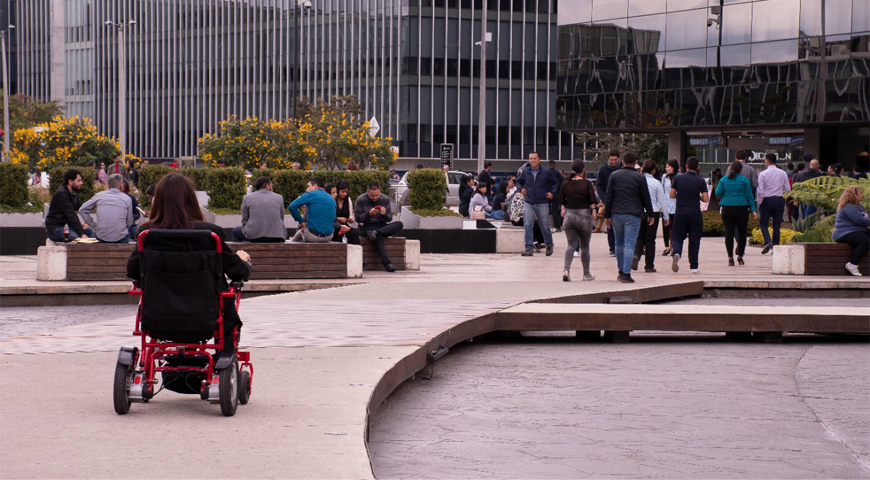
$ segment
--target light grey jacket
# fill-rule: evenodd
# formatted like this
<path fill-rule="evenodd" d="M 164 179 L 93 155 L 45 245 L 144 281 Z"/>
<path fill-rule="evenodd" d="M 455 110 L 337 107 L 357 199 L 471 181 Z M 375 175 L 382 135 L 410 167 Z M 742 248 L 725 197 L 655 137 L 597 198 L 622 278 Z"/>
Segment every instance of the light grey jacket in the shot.
<path fill-rule="evenodd" d="M 470 202 L 469 207 L 469 212 L 473 212 L 477 206 L 481 206 L 485 212 L 491 212 L 492 208 L 489 204 L 487 198 L 479 193 L 475 193 Z"/>
<path fill-rule="evenodd" d="M 247 239 L 270 238 L 287 238 L 287 231 L 284 224 L 284 216 L 285 210 L 283 196 L 263 188 L 244 197 L 242 205 L 242 230 Z"/>
<path fill-rule="evenodd" d="M 97 239 L 108 242 L 116 242 L 122 240 L 129 232 L 129 227 L 134 224 L 132 201 L 129 196 L 115 187 L 98 193 L 80 207 L 79 212 L 86 223 L 95 228 Z M 91 211 L 97 207 L 97 222 L 91 216 Z"/>

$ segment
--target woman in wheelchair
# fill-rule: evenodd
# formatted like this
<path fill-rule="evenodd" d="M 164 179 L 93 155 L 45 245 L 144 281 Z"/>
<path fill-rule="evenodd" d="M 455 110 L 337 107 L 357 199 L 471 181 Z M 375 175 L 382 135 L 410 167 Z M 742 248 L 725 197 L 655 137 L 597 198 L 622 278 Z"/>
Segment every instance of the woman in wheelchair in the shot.
<path fill-rule="evenodd" d="M 140 253 L 138 248 L 134 249 L 127 261 L 127 276 L 141 284 L 144 294 L 142 306 L 143 320 L 149 317 L 151 323 L 142 325 L 152 338 L 169 341 L 190 343 L 208 341 L 216 327 L 217 309 L 214 294 L 228 289 L 226 277 L 234 280 L 247 281 L 252 271 L 251 258 L 243 249 L 235 253 L 226 243 L 223 229 L 205 221 L 197 200 L 193 181 L 180 174 L 170 174 L 163 177 L 157 184 L 149 220 L 140 226 L 140 236 L 153 229 L 155 234 L 145 238 L 146 249 Z M 237 339 L 242 323 L 232 298 L 222 298 L 224 348 L 223 355 L 234 350 L 234 331 Z M 220 254 L 216 250 L 216 244 L 210 234 L 202 231 L 214 232 L 220 239 Z"/>

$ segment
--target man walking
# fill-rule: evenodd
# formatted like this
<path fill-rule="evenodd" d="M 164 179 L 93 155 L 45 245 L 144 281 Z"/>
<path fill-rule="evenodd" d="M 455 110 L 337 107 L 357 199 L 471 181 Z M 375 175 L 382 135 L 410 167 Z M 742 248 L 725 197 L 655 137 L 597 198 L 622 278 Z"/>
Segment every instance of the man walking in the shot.
<path fill-rule="evenodd" d="M 403 227 L 402 221 L 392 222 L 391 207 L 389 197 L 381 193 L 380 185 L 376 182 L 371 182 L 368 187 L 367 192 L 357 198 L 354 209 L 354 216 L 360 224 L 360 233 L 364 235 L 374 243 L 381 262 L 387 272 L 395 272 L 396 268 L 388 258 L 383 238 L 397 234 Z"/>
<path fill-rule="evenodd" d="M 54 194 L 51 200 L 48 213 L 45 219 L 46 236 L 54 242 L 62 242 L 74 240 L 78 238 L 87 239 L 96 235 L 87 223 L 81 224 L 77 212 L 82 204 L 76 193 L 82 188 L 83 181 L 80 170 L 70 169 L 64 172 L 63 183 Z M 87 180 L 93 182 L 93 177 Z"/>
<path fill-rule="evenodd" d="M 640 227 L 641 217 L 645 215 L 648 219 L 649 226 L 653 224 L 655 217 L 646 180 L 643 175 L 636 170 L 637 157 L 634 152 L 629 151 L 624 154 L 622 161 L 623 167 L 610 175 L 605 204 L 605 221 L 609 229 L 614 230 L 615 250 L 618 267 L 618 280 L 623 283 L 634 283 L 631 274 L 631 269 L 634 250 Z"/>
<path fill-rule="evenodd" d="M 487 184 L 487 192 L 488 200 L 491 199 L 492 191 L 492 187 L 494 180 L 491 175 L 492 165 L 492 161 L 486 161 L 484 164 L 484 169 L 480 171 L 477 181 L 478 181 L 478 184 Z"/>
<path fill-rule="evenodd" d="M 242 205 L 242 226 L 233 228 L 232 235 L 233 242 L 241 242 L 248 241 L 256 243 L 283 243 L 287 236 L 287 231 L 284 225 L 284 215 L 283 196 L 273 192 L 273 186 L 271 180 L 265 176 L 260 176 L 253 184 L 254 191 L 244 197 Z"/>
<path fill-rule="evenodd" d="M 673 251 L 672 268 L 673 272 L 679 272 L 679 263 L 682 253 L 683 243 L 688 235 L 689 241 L 689 257 L 690 267 L 693 274 L 699 274 L 699 254 L 701 237 L 703 232 L 703 219 L 701 211 L 701 202 L 709 202 L 709 194 L 705 180 L 698 175 L 699 165 L 698 159 L 693 156 L 686 160 L 686 173 L 677 175 L 673 181 L 669 196 L 676 199 L 676 206 L 674 218 L 672 222 L 673 238 L 672 247 Z M 752 168 L 747 165 L 745 168 Z"/>
<path fill-rule="evenodd" d="M 611 150 L 608 155 L 608 160 L 606 164 L 599 168 L 596 180 L 596 189 L 600 199 L 605 199 L 607 194 L 609 178 L 612 172 L 620 169 L 620 154 L 618 150 Z M 615 241 L 614 232 L 609 228 L 607 233 L 610 257 L 616 256 L 615 251 Z"/>
<path fill-rule="evenodd" d="M 546 246 L 546 256 L 552 255 L 554 246 L 552 232 L 549 225 L 549 202 L 554 198 L 559 187 L 556 178 L 551 170 L 540 165 L 540 158 L 537 152 L 530 152 L 529 157 L 529 167 L 523 170 L 517 179 L 517 183 L 524 197 L 524 209 L 525 249 L 521 256 L 533 256 L 533 235 L 536 218 L 543 235 Z"/>
<path fill-rule="evenodd" d="M 130 238 L 130 228 L 134 222 L 132 201 L 129 196 L 122 192 L 124 180 L 121 174 L 111 174 L 107 180 L 108 190 L 100 192 L 82 205 L 79 211 L 85 222 L 96 226 L 96 237 L 100 242 L 109 243 L 127 243 Z M 95 223 L 90 214 L 95 207 L 98 211 Z"/>
<path fill-rule="evenodd" d="M 289 205 L 288 210 L 299 225 L 298 229 L 291 242 L 324 243 L 328 243 L 334 234 L 336 217 L 336 203 L 332 196 L 323 189 L 323 181 L 318 177 L 312 177 L 308 182 L 306 192 Z M 303 218 L 299 211 L 301 206 L 306 206 L 307 220 Z"/>
<path fill-rule="evenodd" d="M 739 161 L 744 164 L 740 174 L 748 179 L 750 183 L 754 197 L 755 196 L 758 188 L 758 173 L 755 168 L 747 164 L 747 160 L 751 152 L 747 150 L 739 150 L 735 155 L 735 160 Z"/>
<path fill-rule="evenodd" d="M 760 226 L 765 245 L 762 250 L 762 254 L 766 254 L 772 249 L 773 245 L 778 245 L 780 241 L 780 229 L 785 209 L 785 200 L 782 192 L 790 190 L 788 175 L 776 166 L 777 157 L 775 153 L 768 153 L 765 157 L 766 170 L 759 175 L 759 183 L 757 195 L 759 206 Z M 772 217 L 773 223 L 773 236 L 772 241 L 769 234 L 767 224 Z"/>

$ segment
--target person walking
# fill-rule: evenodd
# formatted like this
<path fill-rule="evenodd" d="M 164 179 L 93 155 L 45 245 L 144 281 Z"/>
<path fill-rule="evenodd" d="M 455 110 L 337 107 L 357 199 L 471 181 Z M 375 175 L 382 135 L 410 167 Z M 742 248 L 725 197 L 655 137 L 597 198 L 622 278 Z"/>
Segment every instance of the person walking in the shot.
<path fill-rule="evenodd" d="M 672 246 L 673 250 L 672 271 L 676 273 L 679 269 L 679 264 L 682 254 L 684 242 L 688 235 L 689 243 L 689 256 L 690 268 L 693 274 L 699 274 L 699 254 L 701 237 L 703 232 L 703 219 L 701 211 L 701 202 L 708 202 L 709 196 L 706 181 L 697 174 L 700 168 L 698 159 L 693 156 L 686 159 L 686 172 L 678 175 L 674 179 L 669 195 L 676 200 L 675 217 L 672 225 L 673 233 Z"/>
<path fill-rule="evenodd" d="M 759 204 L 761 232 L 765 243 L 761 254 L 766 254 L 776 245 L 780 245 L 780 229 L 785 211 L 785 201 L 783 193 L 791 190 L 787 174 L 776 166 L 777 157 L 775 153 L 768 153 L 765 157 L 766 170 L 759 175 L 759 181 L 757 193 L 757 199 Z M 773 229 L 773 238 L 769 234 L 767 226 L 770 219 L 772 219 Z"/>
<path fill-rule="evenodd" d="M 479 172 L 477 180 L 478 185 L 483 184 L 487 185 L 487 192 L 486 192 L 488 201 L 491 197 L 492 187 L 495 179 L 491 175 L 492 165 L 492 161 L 484 161 L 484 169 Z"/>
<path fill-rule="evenodd" d="M 620 152 L 614 149 L 609 152 L 607 163 L 599 168 L 596 180 L 596 188 L 599 198 L 603 200 L 606 198 L 610 175 L 614 172 L 620 169 Z M 616 256 L 615 251 L 615 241 L 614 232 L 608 228 L 607 235 L 608 239 L 609 253 L 611 257 Z"/>
<path fill-rule="evenodd" d="M 662 176 L 662 186 L 667 198 L 667 211 L 670 221 L 669 223 L 662 222 L 662 232 L 665 248 L 662 254 L 664 256 L 670 256 L 673 233 L 672 226 L 674 219 L 676 204 L 676 199 L 670 197 L 669 193 L 674 179 L 679 172 L 679 164 L 676 159 L 667 160 L 666 167 L 666 174 Z"/>
<path fill-rule="evenodd" d="M 561 208 L 556 198 L 550 201 L 550 214 L 553 219 L 553 228 L 554 232 L 562 232 L 563 218 L 561 214 Z M 556 161 L 550 160 L 548 166 L 555 176 L 558 185 L 562 185 L 565 176 L 557 169 Z"/>
<path fill-rule="evenodd" d="M 662 183 L 655 178 L 657 171 L 656 163 L 648 158 L 643 165 L 640 172 L 644 175 L 649 192 L 650 199 L 654 213 L 652 217 L 642 217 L 638 237 L 635 245 L 632 263 L 632 270 L 637 270 L 640 258 L 645 253 L 645 273 L 655 273 L 656 236 L 660 219 L 663 225 L 669 225 L 668 202 L 668 197 L 665 193 Z M 649 218 L 653 218 L 653 222 L 648 222 Z"/>
<path fill-rule="evenodd" d="M 634 283 L 631 274 L 631 264 L 642 218 L 646 213 L 647 221 L 651 226 L 654 220 L 654 213 L 650 198 L 649 191 L 644 176 L 635 169 L 637 157 L 634 152 L 629 151 L 624 154 L 622 161 L 623 167 L 611 174 L 605 202 L 605 217 L 608 228 L 614 229 L 615 251 L 619 273 L 617 279 L 623 283 Z"/>
<path fill-rule="evenodd" d="M 852 276 L 862 276 L 858 266 L 861 261 L 870 251 L 870 217 L 865 209 L 860 203 L 863 199 L 863 193 L 857 185 L 853 185 L 846 188 L 838 200 L 837 213 L 832 237 L 835 242 L 851 245 L 854 249 L 849 261 L 844 267 Z"/>
<path fill-rule="evenodd" d="M 540 165 L 540 158 L 537 152 L 530 152 L 529 157 L 529 168 L 523 170 L 521 174 L 517 179 L 517 183 L 524 197 L 524 211 L 525 249 L 521 256 L 533 256 L 533 227 L 536 220 L 541 229 L 546 247 L 546 255 L 550 257 L 553 253 L 553 239 L 549 224 L 549 201 L 555 197 L 559 186 L 551 169 L 544 167 Z"/>
<path fill-rule="evenodd" d="M 590 241 L 594 221 L 597 216 L 596 209 L 597 205 L 595 189 L 592 183 L 584 178 L 585 164 L 582 159 L 575 159 L 572 164 L 572 173 L 562 183 L 556 201 L 560 206 L 560 216 L 564 218 L 563 226 L 568 242 L 564 262 L 563 281 L 571 281 L 570 271 L 574 256 L 579 248 L 581 261 L 583 268 L 583 281 L 590 281 L 595 279 L 590 270 Z"/>
<path fill-rule="evenodd" d="M 735 155 L 735 160 L 739 161 L 743 164 L 743 168 L 741 170 L 741 175 L 745 177 L 749 180 L 753 194 L 755 197 L 758 186 L 758 173 L 755 168 L 746 163 L 751 152 L 744 150 L 738 150 Z"/>
<path fill-rule="evenodd" d="M 734 241 L 735 235 L 737 240 L 737 261 L 740 266 L 744 265 L 743 257 L 746 245 L 748 220 L 750 211 L 757 220 L 758 216 L 749 180 L 740 174 L 744 164 L 735 160 L 730 167 L 727 176 L 720 180 L 715 191 L 715 196 L 720 199 L 721 215 L 725 230 L 725 242 L 729 266 L 734 266 Z"/>

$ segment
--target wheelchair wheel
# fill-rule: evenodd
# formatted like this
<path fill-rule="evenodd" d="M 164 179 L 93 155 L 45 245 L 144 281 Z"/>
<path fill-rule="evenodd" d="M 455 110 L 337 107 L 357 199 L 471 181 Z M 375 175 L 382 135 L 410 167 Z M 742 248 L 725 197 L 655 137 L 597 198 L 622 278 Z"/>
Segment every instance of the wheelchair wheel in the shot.
<path fill-rule="evenodd" d="M 133 366 L 124 364 L 117 362 L 115 371 L 113 397 L 114 409 L 118 415 L 123 415 L 129 412 L 131 405 L 131 401 L 129 395 L 129 385 L 132 378 L 133 370 Z"/>
<path fill-rule="evenodd" d="M 221 411 L 224 416 L 233 416 L 236 412 L 239 399 L 239 382 L 238 363 L 235 359 L 231 365 L 219 372 L 219 396 Z"/>
<path fill-rule="evenodd" d="M 243 370 L 239 376 L 239 391 L 238 395 L 239 403 L 244 405 L 248 403 L 251 395 L 251 376 L 249 371 Z"/>

